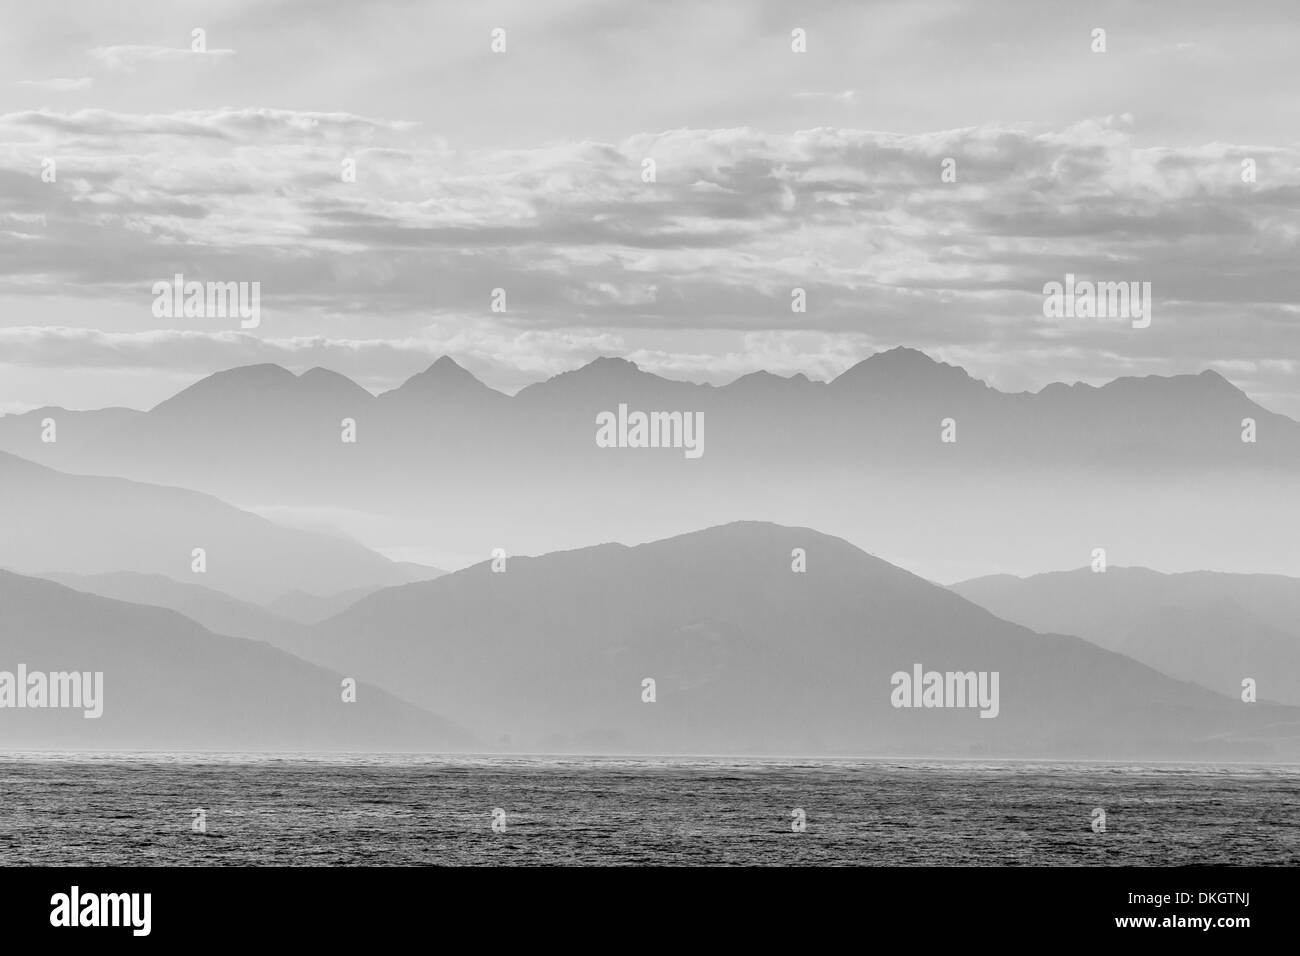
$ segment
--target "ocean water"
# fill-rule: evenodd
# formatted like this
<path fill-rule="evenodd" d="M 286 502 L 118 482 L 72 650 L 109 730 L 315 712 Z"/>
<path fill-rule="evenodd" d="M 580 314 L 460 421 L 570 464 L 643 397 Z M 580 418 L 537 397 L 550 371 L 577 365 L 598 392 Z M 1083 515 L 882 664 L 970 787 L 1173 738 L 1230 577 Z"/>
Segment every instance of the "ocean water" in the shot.
<path fill-rule="evenodd" d="M 339 756 L 172 754 L 0 754 L 0 865 L 248 865 L 1024 865 L 1132 865 L 1233 864 L 1294 865 L 1300 862 L 1300 767 L 1062 763 L 505 756 Z M 195 808 L 206 810 L 206 834 L 190 828 Z M 1091 829 L 1096 806 L 1106 811 L 1106 832 Z M 504 810 L 504 830 L 493 831 L 493 810 Z M 794 831 L 795 809 L 803 809 L 807 827 Z"/>

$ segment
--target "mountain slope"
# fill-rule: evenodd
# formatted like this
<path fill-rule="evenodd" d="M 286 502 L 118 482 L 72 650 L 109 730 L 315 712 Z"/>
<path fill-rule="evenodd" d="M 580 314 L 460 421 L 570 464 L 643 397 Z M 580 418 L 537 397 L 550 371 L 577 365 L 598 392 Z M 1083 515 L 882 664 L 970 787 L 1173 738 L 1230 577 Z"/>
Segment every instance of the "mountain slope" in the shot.
<path fill-rule="evenodd" d="M 386 409 L 437 412 L 441 406 L 467 402 L 482 406 L 503 405 L 510 401 L 507 396 L 488 387 L 448 356 L 442 356 L 424 371 L 412 376 L 398 387 L 382 393 L 377 398 L 378 404 Z"/>
<path fill-rule="evenodd" d="M 288 619 L 258 605 L 236 599 L 227 594 L 196 584 L 182 582 L 160 575 L 121 572 L 87 575 L 47 572 L 37 576 L 76 590 L 128 603 L 168 608 L 189 618 L 214 633 L 263 641 L 293 653 L 307 638 L 307 631 L 296 621 Z"/>
<path fill-rule="evenodd" d="M 364 585 L 381 586 L 408 582 L 409 574 L 386 559 L 346 539 L 283 528 L 255 515 L 245 513 L 203 493 L 112 478 L 64 474 L 0 451 L 0 566 L 26 573 L 53 571 L 86 574 L 123 571 L 189 578 L 247 600 L 263 601 L 289 590 L 339 590 Z M 198 547 L 206 551 L 206 572 L 193 573 L 193 551 Z"/>
<path fill-rule="evenodd" d="M 342 702 L 342 677 L 259 642 L 213 634 L 173 611 L 120 602 L 75 591 L 55 583 L 0 571 L 0 670 L 14 675 L 21 663 L 30 672 L 103 672 L 102 716 L 88 720 L 80 709 L 0 707 L 0 749 L 307 750 L 348 751 L 464 749 L 474 743 L 463 730 L 369 685 L 358 686 L 355 703 Z"/>
<path fill-rule="evenodd" d="M 1236 698 L 1244 678 L 1254 678 L 1261 698 L 1300 706 L 1300 580 L 1276 575 L 1252 575 L 1199 572 L 1163 574 L 1143 568 L 1109 567 L 1104 574 L 1087 568 L 1022 578 L 1006 575 L 978 578 L 952 585 L 952 590 L 1000 617 L 1036 629 L 1075 634 L 1105 648 L 1130 656 L 1176 678 L 1192 681 Z"/>
<path fill-rule="evenodd" d="M 357 588 L 331 595 L 318 595 L 302 591 L 291 591 L 281 595 L 267 605 L 267 610 L 279 617 L 303 624 L 316 624 L 340 613 L 360 599 L 373 592 L 376 588 Z"/>
<path fill-rule="evenodd" d="M 1046 756 L 1237 756 L 1299 754 L 1300 712 L 1266 704 L 1246 705 L 1162 676 L 1147 667 L 1073 637 L 1037 634 L 999 619 L 956 595 L 879 560 L 836 538 L 805 529 L 744 521 L 631 548 L 612 544 L 532 558 L 510 558 L 503 574 L 484 563 L 434 580 L 374 593 L 316 629 L 312 659 L 361 674 L 418 703 L 430 704 L 489 739 L 507 738 L 524 748 L 699 752 L 1018 754 Z M 1000 672 L 1000 713 L 990 720 L 969 709 L 892 708 L 890 676 L 918 663 L 927 670 Z M 807 573 L 790 571 L 794 548 L 806 548 Z M 656 680 L 656 702 L 641 701 L 644 678 Z"/>

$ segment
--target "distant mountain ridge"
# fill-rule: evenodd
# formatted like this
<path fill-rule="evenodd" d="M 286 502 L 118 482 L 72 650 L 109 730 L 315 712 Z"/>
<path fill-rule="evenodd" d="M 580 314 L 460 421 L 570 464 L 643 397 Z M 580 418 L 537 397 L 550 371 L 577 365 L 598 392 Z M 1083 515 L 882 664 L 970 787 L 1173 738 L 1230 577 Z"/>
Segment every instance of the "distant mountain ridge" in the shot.
<path fill-rule="evenodd" d="M 130 444 L 147 440 L 151 432 L 183 426 L 205 438 L 238 438 L 259 443 L 270 433 L 291 444 L 314 446 L 337 441 L 341 418 L 353 417 L 369 431 L 386 417 L 472 416 L 477 428 L 496 429 L 503 438 L 519 428 L 535 429 L 541 411 L 552 416 L 553 431 L 577 424 L 589 432 L 586 412 L 618 399 L 655 409 L 704 410 L 728 417 L 719 440 L 726 442 L 732 432 L 745 436 L 766 424 L 808 419 L 814 436 L 823 435 L 818 418 L 844 415 L 908 452 L 933 451 L 941 413 L 966 426 L 968 445 L 1033 457 L 1036 448 L 1061 455 L 1084 425 L 1106 422 L 1108 430 L 1090 436 L 1085 446 L 1120 449 L 1141 434 L 1167 453 L 1204 455 L 1237 448 L 1242 417 L 1254 418 L 1263 432 L 1256 458 L 1300 462 L 1300 423 L 1264 409 L 1217 373 L 1119 378 L 1101 386 L 1053 383 L 1035 392 L 1000 392 L 958 367 L 938 362 L 914 349 L 896 348 L 866 358 L 826 383 L 756 371 L 720 387 L 669 379 L 642 370 L 628 360 L 606 357 L 525 387 L 512 397 L 493 390 L 446 355 L 394 388 L 375 395 L 338 373 L 315 367 L 299 375 L 273 364 L 237 367 L 209 375 L 146 412 L 119 409 L 80 413 L 51 408 L 0 417 L 0 449 L 57 466 L 60 455 L 104 454 L 106 437 Z M 40 421 L 53 416 L 62 432 L 57 442 L 42 442 Z M 78 430 L 81 420 L 96 420 L 95 435 Z M 738 440 L 727 451 L 743 453 L 753 451 Z M 1208 413 L 1219 415 L 1217 425 L 1206 431 Z M 1044 423 L 1058 434 L 1054 441 L 1042 432 Z M 1116 403 L 1125 403 L 1123 415 L 1111 414 Z"/>
<path fill-rule="evenodd" d="M 1246 398 L 1260 412 L 1276 415 L 1256 403 L 1214 370 L 1168 376 L 1122 376 L 1098 387 L 1084 383 L 1052 382 L 1035 391 L 1003 392 L 970 375 L 961 367 L 937 361 L 918 349 L 900 346 L 869 355 L 826 382 L 813 381 L 801 372 L 786 377 L 762 369 L 741 375 L 728 384 L 718 386 L 668 378 L 641 369 L 635 363 L 619 357 L 601 356 L 582 366 L 528 385 L 511 397 L 488 386 L 446 354 L 395 387 L 373 394 L 342 374 L 317 366 L 297 375 L 282 366 L 270 363 L 232 367 L 206 376 L 145 412 L 129 409 L 104 409 L 129 418 L 238 392 L 245 398 L 332 400 L 358 403 L 364 408 L 379 400 L 493 395 L 511 401 L 523 400 L 592 382 L 623 384 L 639 382 L 654 388 L 708 394 L 756 384 L 830 390 L 842 395 L 883 394 L 893 389 L 914 390 L 919 385 L 946 389 L 950 396 L 982 395 L 994 399 L 1054 398 L 1167 387 L 1177 395 L 1218 393 Z M 54 413 L 85 414 L 53 407 L 43 408 L 1 418 L 26 418 Z"/>
<path fill-rule="evenodd" d="M 415 572 L 344 538 L 285 528 L 202 493 L 115 478 L 66 474 L 0 451 L 0 565 L 27 574 L 50 572 L 89 575 L 126 572 L 189 580 L 258 603 L 296 589 L 344 589 L 363 585 L 382 586 L 415 580 Z"/>
<path fill-rule="evenodd" d="M 57 412 L 0 417 L 0 448 L 64 471 L 104 474 L 201 490 L 249 510 L 266 504 L 347 517 L 349 531 L 370 547 L 428 554 L 432 563 L 458 566 L 495 548 L 546 553 L 600 538 L 635 542 L 727 520 L 753 518 L 823 528 L 862 542 L 931 578 L 953 581 L 998 566 L 1028 571 L 1071 564 L 1092 536 L 1150 566 L 1218 566 L 1224 553 L 1249 556 L 1254 567 L 1300 575 L 1300 553 L 1254 534 L 1252 528 L 1300 523 L 1300 500 L 1290 491 L 1300 473 L 1300 424 L 1263 408 L 1216 373 L 1119 379 L 1101 387 L 1050 385 L 1036 392 L 1004 393 L 915 349 L 897 348 L 867 358 L 827 383 L 755 372 L 719 387 L 665 379 L 620 358 L 602 358 L 506 396 L 488 387 L 448 357 L 378 396 L 324 369 L 296 375 L 278 366 L 249 366 L 211 375 L 147 412 L 116 414 Z M 596 416 L 625 407 L 633 413 L 679 412 L 702 421 L 701 455 L 687 460 L 679 449 L 597 446 Z M 1237 517 L 1203 510 L 1207 494 L 1237 503 Z M 41 420 L 57 419 L 58 442 L 42 442 Z M 1023 526 L 1042 532 L 1013 540 L 1004 531 Z M 300 590 L 348 591 L 347 581 Z M 1252 419 L 1255 442 L 1241 440 Z"/>

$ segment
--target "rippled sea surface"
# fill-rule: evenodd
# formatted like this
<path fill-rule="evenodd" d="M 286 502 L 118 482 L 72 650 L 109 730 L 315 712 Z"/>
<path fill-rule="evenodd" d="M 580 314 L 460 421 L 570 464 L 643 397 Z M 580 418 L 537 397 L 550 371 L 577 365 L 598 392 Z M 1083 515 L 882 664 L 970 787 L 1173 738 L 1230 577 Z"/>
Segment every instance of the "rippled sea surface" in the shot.
<path fill-rule="evenodd" d="M 550 865 L 554 864 L 779 865 L 1056 865 L 1295 864 L 1300 862 L 1300 767 L 1271 767 L 749 759 L 465 756 L 79 755 L 0 754 L 0 864 Z M 206 833 L 192 832 L 192 810 L 206 810 Z M 1105 833 L 1092 830 L 1093 809 L 1105 809 Z M 807 828 L 795 833 L 793 810 L 803 809 Z M 504 810 L 504 830 L 493 831 L 493 810 Z"/>

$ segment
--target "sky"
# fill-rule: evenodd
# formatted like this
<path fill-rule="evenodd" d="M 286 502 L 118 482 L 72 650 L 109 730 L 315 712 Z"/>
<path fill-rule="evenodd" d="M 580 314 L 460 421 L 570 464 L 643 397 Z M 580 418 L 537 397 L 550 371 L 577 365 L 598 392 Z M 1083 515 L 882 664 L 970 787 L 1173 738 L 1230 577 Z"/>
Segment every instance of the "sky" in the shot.
<path fill-rule="evenodd" d="M 149 407 L 210 371 L 257 362 L 336 369 L 378 392 L 448 354 L 503 392 L 612 354 L 668 377 L 722 383 L 756 369 L 828 379 L 878 349 L 912 345 L 1006 390 L 1215 368 L 1265 406 L 1300 419 L 1300 187 L 1299 6 L 1284 2 L 1047 4 L 1035 0 L 756 2 L 248 2 L 0 3 L 0 412 L 53 405 Z M 1150 281 L 1155 308 L 1149 329 L 1114 320 L 1045 317 L 1042 286 L 1069 273 L 1098 281 Z M 260 283 L 262 322 L 252 330 L 227 317 L 157 318 L 152 285 L 180 273 L 189 281 Z M 806 312 L 791 311 L 793 289 L 805 290 Z M 505 312 L 492 311 L 494 289 L 505 290 Z M 494 29 L 504 30 L 505 51 L 492 51 Z"/>

